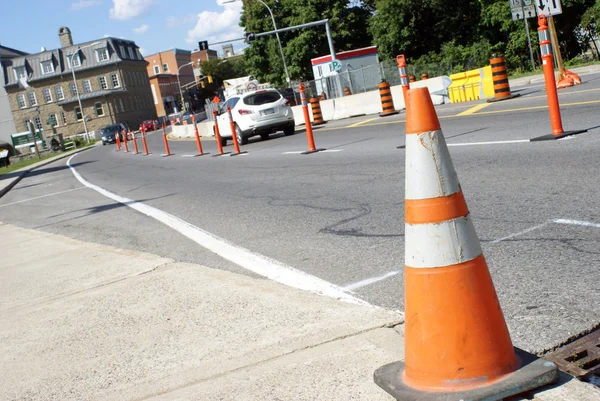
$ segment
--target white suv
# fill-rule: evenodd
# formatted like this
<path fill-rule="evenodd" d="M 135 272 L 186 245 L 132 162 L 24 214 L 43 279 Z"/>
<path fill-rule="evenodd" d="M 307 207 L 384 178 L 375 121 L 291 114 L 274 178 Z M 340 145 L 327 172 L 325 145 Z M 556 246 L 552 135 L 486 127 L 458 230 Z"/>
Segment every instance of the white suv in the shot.
<path fill-rule="evenodd" d="M 288 101 L 275 89 L 268 89 L 232 96 L 220 107 L 217 119 L 222 146 L 226 145 L 228 140 L 232 140 L 232 134 L 226 107 L 231 107 L 232 116 L 235 126 L 236 135 L 239 145 L 247 144 L 249 138 L 256 135 L 260 135 L 262 139 L 267 139 L 272 132 L 283 131 L 284 135 L 294 135 L 295 127 L 294 116 Z"/>

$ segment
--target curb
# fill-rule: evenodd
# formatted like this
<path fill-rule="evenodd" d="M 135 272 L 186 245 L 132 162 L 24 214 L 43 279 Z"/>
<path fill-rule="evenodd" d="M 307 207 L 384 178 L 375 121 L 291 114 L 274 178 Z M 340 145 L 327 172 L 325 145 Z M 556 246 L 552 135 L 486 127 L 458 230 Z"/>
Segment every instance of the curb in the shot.
<path fill-rule="evenodd" d="M 18 170 L 14 171 L 14 173 L 18 173 L 18 175 L 2 188 L 0 188 L 0 198 L 10 191 L 22 178 L 30 172 L 38 168 L 49 164 L 55 161 L 63 159 L 71 156 L 77 153 L 93 148 L 98 145 L 93 145 L 85 148 L 80 149 L 48 159 L 44 160 L 33 165 L 28 166 Z"/>

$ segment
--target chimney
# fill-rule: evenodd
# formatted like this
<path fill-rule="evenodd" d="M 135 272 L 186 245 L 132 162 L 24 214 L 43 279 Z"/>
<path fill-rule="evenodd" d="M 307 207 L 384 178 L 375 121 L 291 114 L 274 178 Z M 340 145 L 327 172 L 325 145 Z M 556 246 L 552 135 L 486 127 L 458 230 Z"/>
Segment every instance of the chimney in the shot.
<path fill-rule="evenodd" d="M 65 27 L 64 26 L 59 28 L 59 37 L 60 43 L 62 48 L 66 47 L 73 46 L 73 42 L 70 29 L 67 27 Z"/>

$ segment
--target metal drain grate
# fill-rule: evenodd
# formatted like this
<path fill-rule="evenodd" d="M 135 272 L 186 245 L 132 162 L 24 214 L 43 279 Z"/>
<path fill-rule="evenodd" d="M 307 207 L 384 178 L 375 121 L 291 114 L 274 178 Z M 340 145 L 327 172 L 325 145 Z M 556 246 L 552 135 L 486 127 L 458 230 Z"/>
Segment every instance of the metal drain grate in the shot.
<path fill-rule="evenodd" d="M 593 382 L 598 386 L 598 377 L 600 377 L 600 329 L 599 329 L 575 341 L 560 348 L 554 352 L 544 356 L 543 358 L 551 361 L 557 364 L 560 369 L 576 377 Z"/>

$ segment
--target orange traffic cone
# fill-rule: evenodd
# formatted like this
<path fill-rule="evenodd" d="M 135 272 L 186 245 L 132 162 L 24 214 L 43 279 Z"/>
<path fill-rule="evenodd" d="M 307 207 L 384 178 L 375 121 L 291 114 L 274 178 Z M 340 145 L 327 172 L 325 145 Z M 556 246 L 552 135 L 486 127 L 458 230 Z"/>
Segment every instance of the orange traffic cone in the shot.
<path fill-rule="evenodd" d="M 405 193 L 405 363 L 397 362 L 379 368 L 374 374 L 375 382 L 398 400 L 499 400 L 558 380 L 558 370 L 553 363 L 541 360 L 530 360 L 531 356 L 519 350 L 514 349 L 494 287 L 434 108 L 427 87 L 407 91 Z"/>

